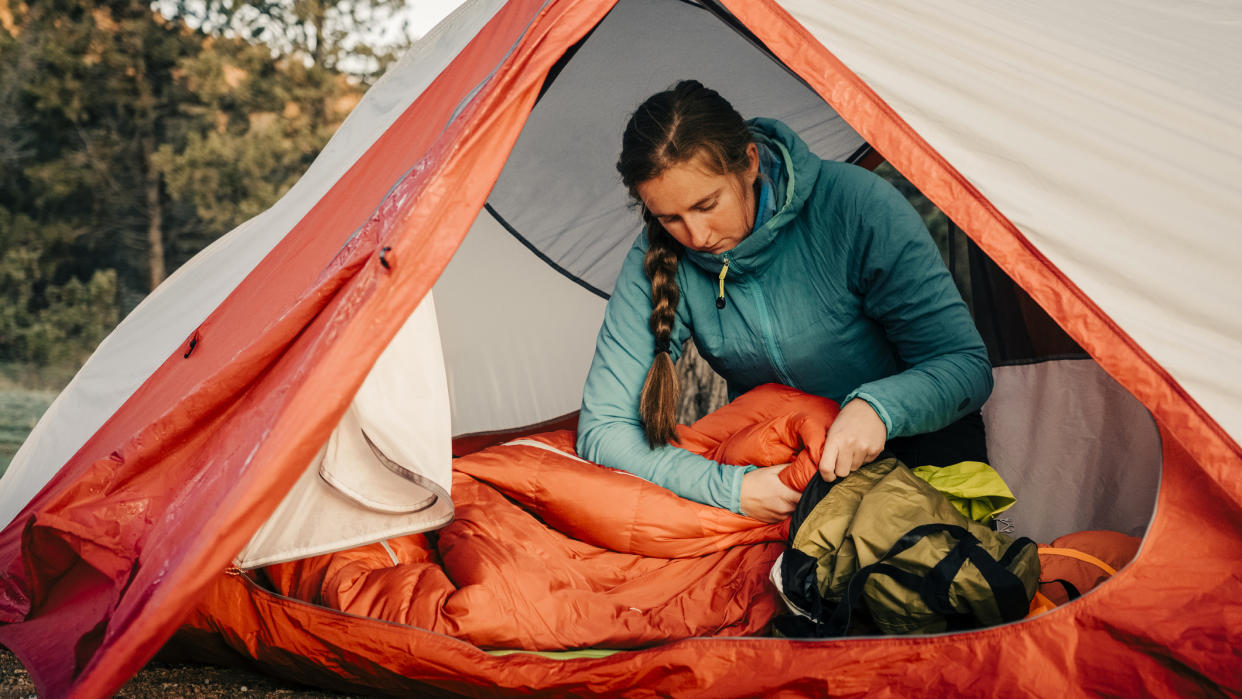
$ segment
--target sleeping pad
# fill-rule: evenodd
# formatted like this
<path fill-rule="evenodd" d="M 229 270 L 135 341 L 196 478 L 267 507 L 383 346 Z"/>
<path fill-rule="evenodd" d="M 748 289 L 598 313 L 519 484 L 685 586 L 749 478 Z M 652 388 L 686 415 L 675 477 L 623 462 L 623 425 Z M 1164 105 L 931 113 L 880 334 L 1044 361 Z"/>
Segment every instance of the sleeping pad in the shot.
<path fill-rule="evenodd" d="M 267 567 L 266 574 L 278 593 L 355 614 L 411 625 L 460 638 L 484 648 L 555 650 L 588 647 L 631 648 L 695 636 L 739 636 L 760 633 L 781 606 L 767 573 L 784 548 L 788 523 L 766 524 L 725 510 L 689 501 L 641 478 L 579 459 L 574 453 L 574 433 L 562 430 L 530 436 L 455 459 L 452 490 L 456 518 L 439 532 L 406 536 L 341 552 Z M 814 474 L 827 427 L 838 411 L 834 402 L 769 384 L 755 389 L 689 427 L 678 428 L 681 446 L 715 460 L 740 466 L 792 463 L 781 478 L 800 491 Z"/>

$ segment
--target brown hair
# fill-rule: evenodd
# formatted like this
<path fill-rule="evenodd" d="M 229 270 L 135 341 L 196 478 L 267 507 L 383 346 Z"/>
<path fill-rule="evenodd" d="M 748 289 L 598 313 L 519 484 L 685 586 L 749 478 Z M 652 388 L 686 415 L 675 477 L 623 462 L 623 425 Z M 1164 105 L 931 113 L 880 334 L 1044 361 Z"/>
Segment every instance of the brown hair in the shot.
<path fill-rule="evenodd" d="M 722 96 L 694 80 L 686 80 L 648 98 L 632 115 L 623 134 L 621 154 L 616 167 L 633 200 L 641 202 L 637 192 L 638 185 L 661 175 L 667 168 L 699 157 L 718 175 L 744 172 L 749 164 L 747 148 L 753 140 L 744 120 Z M 644 269 L 652 285 L 652 309 L 649 326 L 655 337 L 656 353 L 645 380 L 640 399 L 640 414 L 649 443 L 653 448 L 676 439 L 675 409 L 679 393 L 678 381 L 669 350 L 669 343 L 680 293 L 676 281 L 676 271 L 683 249 L 644 206 L 643 213 L 649 244 L 644 260 Z"/>

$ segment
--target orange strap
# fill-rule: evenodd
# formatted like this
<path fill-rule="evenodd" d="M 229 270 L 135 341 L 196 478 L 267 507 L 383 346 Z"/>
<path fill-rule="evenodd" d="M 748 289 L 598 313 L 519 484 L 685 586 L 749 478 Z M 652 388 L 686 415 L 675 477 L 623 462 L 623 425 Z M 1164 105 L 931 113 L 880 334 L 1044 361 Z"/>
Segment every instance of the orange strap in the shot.
<path fill-rule="evenodd" d="M 1103 561 L 1091 555 L 1075 549 L 1055 547 L 1051 547 L 1039 546 L 1038 551 L 1041 555 L 1045 553 L 1064 556 L 1077 559 L 1096 566 L 1103 570 L 1111 576 L 1116 573 L 1115 569 Z"/>
<path fill-rule="evenodd" d="M 1037 590 L 1033 598 L 1032 598 L 1028 614 L 1026 618 L 1031 618 L 1056 608 L 1057 605 Z"/>

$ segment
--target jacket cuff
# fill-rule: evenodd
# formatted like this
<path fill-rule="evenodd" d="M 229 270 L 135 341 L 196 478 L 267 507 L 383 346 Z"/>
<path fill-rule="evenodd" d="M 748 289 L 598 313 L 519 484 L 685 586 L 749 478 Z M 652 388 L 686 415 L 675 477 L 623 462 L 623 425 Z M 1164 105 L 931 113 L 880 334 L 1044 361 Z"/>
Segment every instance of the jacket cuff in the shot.
<path fill-rule="evenodd" d="M 735 513 L 744 515 L 740 506 L 740 495 L 742 480 L 744 475 L 757 468 L 756 466 L 750 465 L 748 466 L 741 466 L 733 468 L 734 474 L 732 488 L 732 505 L 730 509 Z"/>
<path fill-rule="evenodd" d="M 843 407 L 849 402 L 856 398 L 863 400 L 873 409 L 885 425 L 886 431 L 886 439 L 893 434 L 893 422 L 892 417 L 876 397 L 859 389 L 856 389 L 846 396 L 840 405 Z"/>

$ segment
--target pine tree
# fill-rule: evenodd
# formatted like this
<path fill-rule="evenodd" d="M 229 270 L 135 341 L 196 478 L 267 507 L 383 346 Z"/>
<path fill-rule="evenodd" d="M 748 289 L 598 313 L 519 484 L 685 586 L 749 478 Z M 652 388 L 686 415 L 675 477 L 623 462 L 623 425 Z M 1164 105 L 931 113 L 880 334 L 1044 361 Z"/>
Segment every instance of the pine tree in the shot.
<path fill-rule="evenodd" d="M 42 225 L 70 227 L 74 231 L 70 254 L 60 261 L 55 277 L 88 279 L 96 267 L 117 269 L 123 291 L 138 297 L 163 279 L 166 271 L 163 243 L 168 220 L 160 190 L 161 177 L 152 160 L 159 145 L 171 132 L 188 130 L 173 123 L 182 118 L 175 105 L 186 98 L 172 74 L 179 56 L 194 49 L 194 33 L 162 20 L 140 2 L 65 2 L 61 0 L 37 0 L 26 5 L 11 46 L 18 48 L 4 58 L 27 63 L 17 103 L 30 145 L 20 160 L 19 173 L 6 189 L 7 206 Z"/>
<path fill-rule="evenodd" d="M 294 184 L 361 96 L 361 88 L 339 73 L 311 70 L 298 61 L 287 58 L 275 60 L 267 47 L 225 37 L 209 37 L 198 54 L 185 57 L 178 66 L 178 78 L 186 90 L 197 96 L 197 101 L 181 105 L 188 115 L 210 115 L 210 127 L 185 134 L 184 139 L 170 140 L 161 147 L 156 160 L 164 176 L 166 191 L 173 205 L 190 216 L 188 224 L 179 227 L 171 242 L 170 257 L 179 264 L 223 233 L 266 209 Z"/>

